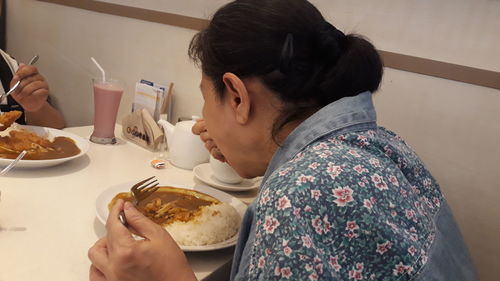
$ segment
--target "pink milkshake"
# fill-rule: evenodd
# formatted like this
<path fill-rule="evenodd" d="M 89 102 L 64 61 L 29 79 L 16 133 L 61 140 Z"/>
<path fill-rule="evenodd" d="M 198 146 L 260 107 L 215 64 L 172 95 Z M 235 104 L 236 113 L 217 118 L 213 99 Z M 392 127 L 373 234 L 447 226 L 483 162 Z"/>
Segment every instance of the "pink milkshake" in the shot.
<path fill-rule="evenodd" d="M 94 130 L 90 138 L 92 142 L 103 144 L 112 144 L 116 143 L 116 139 L 114 135 L 114 130 L 119 106 L 122 94 L 123 94 L 123 89 L 119 82 L 112 79 L 108 79 L 104 82 L 100 79 L 93 79 L 94 99 L 95 110 L 94 117 Z"/>

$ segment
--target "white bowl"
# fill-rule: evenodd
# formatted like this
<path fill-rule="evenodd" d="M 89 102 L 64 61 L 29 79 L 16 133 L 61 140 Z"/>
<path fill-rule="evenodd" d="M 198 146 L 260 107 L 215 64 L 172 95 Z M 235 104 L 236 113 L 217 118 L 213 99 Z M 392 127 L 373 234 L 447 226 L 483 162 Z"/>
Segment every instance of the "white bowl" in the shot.
<path fill-rule="evenodd" d="M 214 177 L 218 180 L 225 183 L 231 184 L 235 184 L 239 183 L 243 181 L 243 178 L 237 174 L 235 170 L 228 164 L 224 162 L 222 162 L 216 159 L 212 156 L 210 156 L 210 166 L 212 170 L 213 174 Z"/>

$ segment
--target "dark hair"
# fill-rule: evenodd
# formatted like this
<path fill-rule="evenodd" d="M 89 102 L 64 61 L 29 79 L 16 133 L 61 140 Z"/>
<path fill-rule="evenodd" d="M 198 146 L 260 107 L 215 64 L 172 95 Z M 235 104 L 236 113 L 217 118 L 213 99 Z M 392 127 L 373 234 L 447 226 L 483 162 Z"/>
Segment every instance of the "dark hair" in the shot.
<path fill-rule="evenodd" d="M 202 71 L 211 79 L 220 98 L 224 97 L 225 86 L 222 80 L 223 73 L 230 72 L 242 78 L 257 77 L 280 98 L 284 105 L 280 116 L 275 122 L 273 128 L 273 137 L 287 123 L 305 117 L 321 107 L 347 96 L 354 96 L 365 91 L 375 92 L 379 86 L 383 71 L 381 58 L 371 43 L 359 36 L 350 34 L 346 35 L 327 22 L 316 8 L 306 0 L 237 0 L 225 5 L 215 13 L 207 28 L 195 35 L 189 46 L 189 56 L 196 63 L 201 64 Z"/>

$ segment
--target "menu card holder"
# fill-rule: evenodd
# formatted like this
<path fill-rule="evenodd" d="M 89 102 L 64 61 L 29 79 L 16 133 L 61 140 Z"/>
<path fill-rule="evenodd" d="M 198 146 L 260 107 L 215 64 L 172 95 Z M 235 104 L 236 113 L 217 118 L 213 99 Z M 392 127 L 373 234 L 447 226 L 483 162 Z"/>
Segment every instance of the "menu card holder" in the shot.
<path fill-rule="evenodd" d="M 168 90 L 167 92 L 167 87 L 161 85 L 147 80 L 142 79 L 141 81 L 136 83 L 136 87 L 132 109 L 133 112 L 138 111 L 145 109 L 149 111 L 154 120 L 158 121 L 161 114 L 168 114 L 170 117 L 172 108 L 173 83 L 169 83 Z"/>
<path fill-rule="evenodd" d="M 140 146 L 152 151 L 157 151 L 160 147 L 160 145 L 164 138 L 164 134 L 151 115 L 146 109 L 141 109 L 141 110 L 133 112 L 124 117 L 122 121 L 122 133 L 125 138 L 139 145 Z"/>

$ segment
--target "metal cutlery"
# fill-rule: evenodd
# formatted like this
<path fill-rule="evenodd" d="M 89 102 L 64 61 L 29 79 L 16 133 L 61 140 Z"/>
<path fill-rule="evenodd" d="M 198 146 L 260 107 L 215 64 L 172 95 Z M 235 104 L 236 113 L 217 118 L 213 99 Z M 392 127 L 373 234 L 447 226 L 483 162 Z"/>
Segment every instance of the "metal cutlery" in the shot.
<path fill-rule="evenodd" d="M 6 93 L 0 96 L 0 102 L 5 98 L 14 92 L 20 84 L 21 82 L 21 80 L 20 80 Z M 32 65 L 36 63 L 40 56 L 36 55 L 29 61 L 28 65 Z"/>
<path fill-rule="evenodd" d="M 157 178 L 156 180 L 154 176 L 139 182 L 131 187 L 131 191 L 133 200 L 132 203 L 136 208 L 140 202 L 151 195 L 153 193 L 159 188 Z M 126 219 L 125 215 L 122 210 L 119 215 L 119 219 L 124 226 L 128 227 L 128 223 Z"/>
<path fill-rule="evenodd" d="M 12 169 L 26 154 L 27 152 L 28 151 L 24 150 L 16 157 L 13 162 L 12 162 L 2 170 L 0 172 L 0 176 L 2 176 L 4 175 Z"/>

